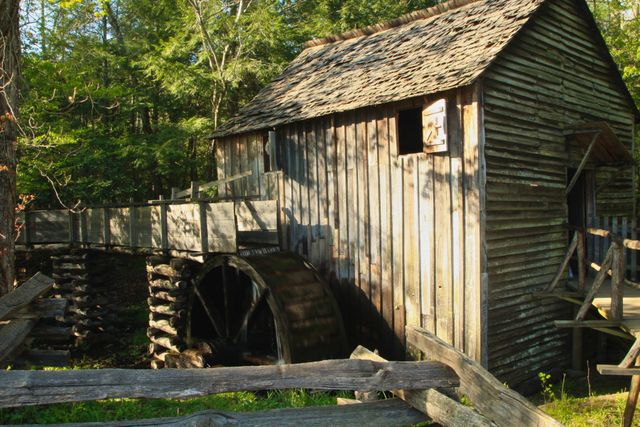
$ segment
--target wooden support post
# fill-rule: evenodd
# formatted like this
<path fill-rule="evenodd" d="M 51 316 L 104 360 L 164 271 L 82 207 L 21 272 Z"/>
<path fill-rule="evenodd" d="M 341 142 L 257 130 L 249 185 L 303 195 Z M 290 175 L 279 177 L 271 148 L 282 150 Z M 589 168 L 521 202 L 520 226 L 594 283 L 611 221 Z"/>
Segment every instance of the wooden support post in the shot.
<path fill-rule="evenodd" d="M 72 245 L 75 243 L 75 235 L 74 220 L 73 216 L 74 214 L 71 209 L 68 209 L 68 217 L 69 237 L 69 244 Z"/>
<path fill-rule="evenodd" d="M 204 255 L 209 252 L 208 237 L 207 208 L 207 203 L 203 202 L 199 202 L 200 233 L 201 243 L 201 251 Z"/>
<path fill-rule="evenodd" d="M 556 274 L 556 275 L 552 281 L 543 292 L 550 292 L 556 287 L 560 280 L 570 261 L 572 256 L 576 249 L 578 244 L 578 234 L 577 230 L 569 246 L 567 253 Z"/>
<path fill-rule="evenodd" d="M 191 200 L 195 200 L 199 199 L 200 195 L 199 194 L 199 183 L 196 181 L 192 181 L 191 184 L 191 194 L 190 196 Z"/>
<path fill-rule="evenodd" d="M 613 257 L 614 245 L 612 244 L 609 249 L 606 255 L 600 270 L 596 276 L 593 282 L 592 286 L 587 295 L 585 299 L 576 316 L 575 320 L 583 320 L 587 313 L 590 307 L 593 300 L 597 294 L 602 284 L 606 278 L 608 274 L 607 272 L 611 266 Z"/>
<path fill-rule="evenodd" d="M 176 187 L 172 187 L 171 189 L 171 193 L 170 200 L 174 200 L 178 199 L 178 196 L 177 196 L 180 191 L 180 189 Z"/>
<path fill-rule="evenodd" d="M 632 426 L 639 393 L 640 391 L 640 375 L 632 375 L 631 382 L 628 397 L 625 408 L 623 416 L 623 427 L 630 427 Z M 640 358 L 637 358 L 635 365 L 640 367 Z"/>
<path fill-rule="evenodd" d="M 80 233 L 79 240 L 82 245 L 84 245 L 87 241 L 87 234 L 88 234 L 86 218 L 86 211 L 83 210 L 79 215 L 79 225 Z"/>
<path fill-rule="evenodd" d="M 612 272 L 611 289 L 611 312 L 610 316 L 612 320 L 623 320 L 623 314 L 624 283 L 625 271 L 625 247 L 618 241 L 613 241 L 612 244 L 613 252 L 611 268 Z"/>
<path fill-rule="evenodd" d="M 578 270 L 578 292 L 584 292 L 586 284 L 586 260 L 585 233 L 583 229 L 576 231 L 577 241 Z"/>
<path fill-rule="evenodd" d="M 109 208 L 105 206 L 103 209 L 103 216 L 104 220 L 103 229 L 103 236 L 104 246 L 106 247 L 110 246 L 110 221 Z"/>
<path fill-rule="evenodd" d="M 638 270 L 637 272 L 638 264 L 637 266 L 638 252 L 636 251 L 630 251 L 631 259 L 631 278 L 634 282 L 638 280 Z M 637 222 L 636 218 L 632 218 L 631 225 L 631 239 L 636 241 L 638 236 L 636 228 L 637 226 Z"/>
<path fill-rule="evenodd" d="M 572 333 L 572 369 L 578 371 L 582 371 L 583 355 L 583 332 L 582 328 L 573 328 Z M 573 307 L 573 313 L 574 317 L 577 316 L 578 308 Z"/>
<path fill-rule="evenodd" d="M 167 214 L 167 209 L 168 205 L 164 201 L 164 197 L 160 194 L 159 198 L 161 202 L 160 207 L 161 232 L 161 248 L 164 253 L 168 252 L 168 246 L 169 248 L 168 239 Z"/>
<path fill-rule="evenodd" d="M 136 208 L 134 204 L 133 198 L 131 198 L 129 202 L 130 202 L 129 213 L 129 243 L 131 248 L 134 249 L 138 246 L 137 232 L 136 215 Z"/>
<path fill-rule="evenodd" d="M 24 221 L 22 231 L 24 234 L 24 242 L 26 247 L 29 247 L 31 239 L 30 238 L 30 230 L 29 223 L 30 211 L 28 208 L 24 210 Z"/>

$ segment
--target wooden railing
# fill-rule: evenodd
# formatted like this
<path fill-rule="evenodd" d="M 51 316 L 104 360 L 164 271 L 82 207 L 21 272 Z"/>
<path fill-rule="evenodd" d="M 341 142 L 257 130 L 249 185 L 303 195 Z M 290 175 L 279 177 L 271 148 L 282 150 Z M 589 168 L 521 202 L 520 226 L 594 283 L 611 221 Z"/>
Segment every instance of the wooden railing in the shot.
<path fill-rule="evenodd" d="M 18 219 L 21 226 L 21 232 L 16 243 L 26 247 L 53 244 L 66 244 L 113 250 L 126 249 L 146 253 L 159 251 L 171 253 L 192 253 L 197 254 L 237 252 L 238 242 L 255 242 L 278 245 L 278 208 L 276 200 L 244 200 L 225 202 L 197 199 L 193 200 L 162 200 L 129 206 L 117 205 L 87 208 L 78 213 L 67 210 L 36 210 L 22 212 Z"/>
<path fill-rule="evenodd" d="M 413 362 L 388 361 L 362 347 L 358 347 L 349 359 L 274 366 L 257 366 L 190 369 L 135 370 L 121 369 L 46 371 L 0 371 L 0 408 L 114 398 L 185 398 L 234 391 L 252 391 L 299 388 L 321 390 L 390 391 L 398 398 L 335 407 L 284 409 L 259 412 L 248 414 L 205 411 L 183 417 L 133 421 L 118 421 L 116 425 L 196 425 L 201 426 L 256 425 L 297 425 L 326 426 L 330 425 L 395 426 L 411 425 L 430 420 L 445 426 L 471 425 L 476 426 L 561 426 L 558 422 L 514 391 L 506 387 L 475 361 L 421 328 L 407 327 L 407 342 L 432 360 Z M 458 389 L 475 407 L 464 406 L 457 401 Z"/>
<path fill-rule="evenodd" d="M 587 313 L 605 280 L 611 276 L 611 300 L 609 320 L 614 321 L 622 321 L 624 314 L 624 284 L 639 289 L 640 284 L 626 278 L 627 267 L 626 258 L 626 250 L 640 251 L 640 241 L 636 240 L 626 239 L 619 235 L 607 230 L 589 227 L 584 229 L 580 228 L 575 229 L 569 248 L 556 274 L 543 293 L 553 292 L 564 275 L 573 257 L 576 253 L 578 267 L 577 276 L 577 296 L 584 298 L 575 318 L 576 321 L 583 321 Z M 588 236 L 605 239 L 608 243 L 608 247 L 604 247 L 604 256 L 600 264 L 593 260 L 588 260 L 586 243 Z M 595 271 L 595 277 L 590 287 L 586 289 L 588 269 Z"/>
<path fill-rule="evenodd" d="M 595 216 L 590 218 L 588 223 L 591 228 L 608 230 L 614 234 L 619 236 L 623 239 L 638 240 L 638 226 L 637 221 L 634 217 L 616 216 Z M 601 263 L 610 244 L 610 238 L 597 235 L 586 235 L 586 249 L 592 261 Z M 626 276 L 635 282 L 640 278 L 639 269 L 640 265 L 639 261 L 640 253 L 629 249 L 625 251 Z"/>

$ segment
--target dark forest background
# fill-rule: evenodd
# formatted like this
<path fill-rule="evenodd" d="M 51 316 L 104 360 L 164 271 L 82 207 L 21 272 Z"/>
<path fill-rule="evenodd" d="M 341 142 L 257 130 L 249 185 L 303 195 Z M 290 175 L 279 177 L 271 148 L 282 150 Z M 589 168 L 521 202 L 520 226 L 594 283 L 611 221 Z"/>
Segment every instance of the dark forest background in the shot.
<path fill-rule="evenodd" d="M 23 0 L 21 5 L 22 67 L 18 177 L 18 193 L 35 196 L 33 207 L 73 206 L 80 201 L 86 205 L 111 201 L 144 200 L 168 193 L 171 187 L 187 188 L 190 180 L 212 180 L 215 168 L 208 135 L 247 102 L 300 52 L 304 41 L 382 21 L 435 4 L 436 0 Z M 640 102 L 640 0 L 588 0 L 615 59 L 636 100 Z"/>

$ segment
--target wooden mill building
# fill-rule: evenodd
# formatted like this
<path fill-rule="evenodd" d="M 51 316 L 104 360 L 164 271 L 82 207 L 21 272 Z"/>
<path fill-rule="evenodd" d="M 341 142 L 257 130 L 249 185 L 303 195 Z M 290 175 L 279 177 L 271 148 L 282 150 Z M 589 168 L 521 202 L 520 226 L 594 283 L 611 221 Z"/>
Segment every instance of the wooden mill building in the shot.
<path fill-rule="evenodd" d="M 593 214 L 628 215 L 634 213 L 632 157 L 634 128 L 640 116 L 584 0 L 454 0 L 390 22 L 307 43 L 304 51 L 235 117 L 214 132 L 219 179 L 252 170 L 249 182 L 229 184 L 223 191 L 234 196 L 262 196 L 276 185 L 283 248 L 303 255 L 330 280 L 341 307 L 351 342 L 375 347 L 391 357 L 404 354 L 404 325 L 421 325 L 483 363 L 502 380 L 514 385 L 536 373 L 570 364 L 570 335 L 553 328 L 553 320 L 571 318 L 571 308 L 560 300 L 536 297 L 535 292 L 550 282 L 568 247 L 568 224 L 581 225 Z M 578 169 L 578 178 L 566 189 Z"/>

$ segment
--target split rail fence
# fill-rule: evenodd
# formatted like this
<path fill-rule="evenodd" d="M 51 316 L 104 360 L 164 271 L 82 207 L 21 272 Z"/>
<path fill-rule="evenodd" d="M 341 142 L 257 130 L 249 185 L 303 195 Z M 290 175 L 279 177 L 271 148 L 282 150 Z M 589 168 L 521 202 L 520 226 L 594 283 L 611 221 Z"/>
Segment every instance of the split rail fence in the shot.
<path fill-rule="evenodd" d="M 46 319 L 53 319 L 63 316 L 68 302 L 62 299 L 42 298 L 54 285 L 54 280 L 38 272 L 18 288 L 0 298 L 0 369 L 9 364 L 23 366 L 35 365 L 60 366 L 68 364 L 69 350 L 57 350 L 34 348 L 31 344 L 35 337 L 45 341 L 50 339 L 51 328 L 39 321 Z M 72 335 L 69 327 L 67 333 L 67 339 Z M 57 332 L 60 328 L 54 328 Z"/>
<path fill-rule="evenodd" d="M 514 391 L 507 388 L 476 362 L 420 327 L 407 327 L 407 342 L 425 354 L 430 361 L 404 362 L 388 361 L 362 347 L 358 347 L 349 359 L 274 366 L 233 367 L 194 369 L 132 370 L 120 369 L 49 371 L 0 371 L 0 408 L 115 398 L 186 398 L 224 392 L 268 390 L 297 388 L 319 390 L 391 391 L 397 398 L 338 406 L 314 408 L 282 409 L 251 413 L 228 413 L 209 410 L 181 417 L 73 425 L 112 426 L 148 425 L 237 426 L 324 426 L 331 425 L 354 426 L 403 426 L 431 420 L 446 426 L 472 425 L 477 426 L 561 426 L 558 422 Z M 455 399 L 457 390 L 472 401 L 474 408 L 462 405 Z"/>

